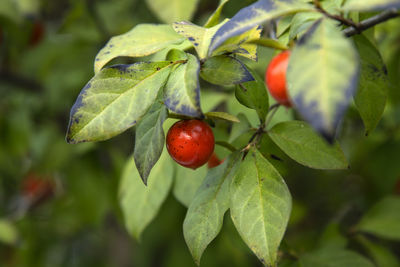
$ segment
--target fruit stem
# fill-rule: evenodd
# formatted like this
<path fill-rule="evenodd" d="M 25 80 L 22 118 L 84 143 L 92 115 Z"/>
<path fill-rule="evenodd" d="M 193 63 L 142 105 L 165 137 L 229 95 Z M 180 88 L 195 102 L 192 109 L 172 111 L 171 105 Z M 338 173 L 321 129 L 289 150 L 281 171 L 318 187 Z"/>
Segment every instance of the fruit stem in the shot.
<path fill-rule="evenodd" d="M 264 124 L 264 128 L 262 129 L 264 129 L 268 126 L 272 119 L 275 114 L 281 105 L 278 103 L 277 103 L 273 105 L 269 108 L 269 111 L 267 117 L 267 118 Z"/>
<path fill-rule="evenodd" d="M 236 150 L 236 148 L 234 146 L 227 142 L 223 141 L 216 141 L 215 144 L 223 147 L 231 151 L 231 152 L 235 152 Z"/>

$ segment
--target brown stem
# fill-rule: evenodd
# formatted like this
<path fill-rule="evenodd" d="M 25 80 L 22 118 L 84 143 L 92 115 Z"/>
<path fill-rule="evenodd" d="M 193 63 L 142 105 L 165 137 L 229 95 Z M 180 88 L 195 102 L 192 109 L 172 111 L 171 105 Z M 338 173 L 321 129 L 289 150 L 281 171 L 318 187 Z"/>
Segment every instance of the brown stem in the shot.
<path fill-rule="evenodd" d="M 350 27 L 345 29 L 343 32 L 347 37 L 350 37 L 354 35 L 359 34 L 364 31 L 376 25 L 386 21 L 393 18 L 399 17 L 399 12 L 395 9 L 389 9 L 377 15 L 362 21 L 358 24 L 358 28 Z"/>
<path fill-rule="evenodd" d="M 334 15 L 327 12 L 322 6 L 319 0 L 314 0 L 314 5 L 318 11 L 327 17 L 338 21 L 345 25 L 350 26 L 356 30 L 357 31 L 359 31 L 359 24 L 349 19 L 347 19 L 339 15 Z"/>

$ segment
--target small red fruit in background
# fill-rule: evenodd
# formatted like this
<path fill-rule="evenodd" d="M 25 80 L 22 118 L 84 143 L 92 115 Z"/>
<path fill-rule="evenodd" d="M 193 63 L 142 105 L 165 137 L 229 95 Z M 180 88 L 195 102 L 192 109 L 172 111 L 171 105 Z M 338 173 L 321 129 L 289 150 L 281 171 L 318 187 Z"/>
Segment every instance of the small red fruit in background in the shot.
<path fill-rule="evenodd" d="M 40 43 L 44 36 L 45 30 L 43 23 L 39 21 L 35 21 L 37 22 L 34 22 L 31 34 L 29 41 L 29 45 L 32 47 L 35 46 Z"/>
<path fill-rule="evenodd" d="M 168 131 L 166 139 L 166 146 L 170 155 L 176 162 L 185 167 L 195 169 L 205 164 L 211 156 L 214 150 L 214 146 L 215 142 L 213 133 L 208 124 L 200 120 L 184 120 L 176 122 Z"/>
<path fill-rule="evenodd" d="M 21 192 L 24 197 L 29 198 L 32 203 L 37 203 L 42 201 L 50 197 L 54 194 L 55 186 L 54 181 L 48 178 L 42 177 L 34 173 L 29 173 L 22 182 L 21 188 Z"/>
<path fill-rule="evenodd" d="M 222 163 L 223 161 L 222 159 L 221 161 L 215 153 L 213 153 L 207 163 L 208 168 L 210 169 L 216 167 Z"/>
<path fill-rule="evenodd" d="M 289 100 L 287 92 L 286 79 L 286 73 L 289 60 L 290 52 L 291 51 L 287 50 L 280 53 L 273 58 L 267 67 L 265 79 L 267 87 L 270 93 L 275 99 L 277 102 L 288 107 L 291 107 L 291 104 Z"/>

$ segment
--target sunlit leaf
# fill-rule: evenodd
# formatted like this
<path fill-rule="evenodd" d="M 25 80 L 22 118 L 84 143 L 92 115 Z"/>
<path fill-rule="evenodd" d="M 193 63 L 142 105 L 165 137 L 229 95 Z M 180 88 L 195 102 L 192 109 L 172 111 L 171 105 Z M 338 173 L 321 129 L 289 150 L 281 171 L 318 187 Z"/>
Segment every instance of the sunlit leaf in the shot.
<path fill-rule="evenodd" d="M 288 90 L 292 102 L 300 114 L 319 132 L 332 142 L 335 131 L 345 112 L 358 85 L 359 59 L 356 50 L 351 42 L 346 38 L 332 21 L 327 19 L 321 19 L 314 23 L 307 33 L 302 37 L 293 50 L 290 57 L 287 75 Z"/>
<path fill-rule="evenodd" d="M 209 54 L 210 54 L 228 39 L 241 34 L 260 24 L 272 19 L 285 15 L 302 11 L 312 10 L 313 7 L 299 0 L 259 0 L 259 1 L 242 9 L 228 22 L 219 29 L 213 37 L 210 47 Z"/>
<path fill-rule="evenodd" d="M 244 241 L 265 266 L 275 266 L 277 260 L 278 248 L 283 237 L 289 218 L 291 210 L 291 197 L 288 189 L 283 179 L 273 166 L 261 155 L 259 151 L 253 148 L 249 152 L 235 173 L 230 189 L 231 200 L 230 203 L 231 217 L 240 235 Z"/>
<path fill-rule="evenodd" d="M 178 22 L 173 23 L 172 25 L 175 31 L 179 34 L 187 38 L 193 45 L 200 59 L 203 59 L 207 57 L 207 54 L 212 37 L 215 33 L 227 20 L 221 23 L 210 28 L 207 28 L 196 25 L 186 21 Z"/>
<path fill-rule="evenodd" d="M 67 136 L 67 142 L 72 143 L 106 140 L 124 131 L 135 124 L 143 116 L 154 101 L 159 91 L 164 85 L 170 72 L 170 68 L 174 63 L 169 62 L 145 62 L 128 65 L 117 65 L 104 69 L 88 82 L 80 94 L 71 110 L 71 113 Z"/>
<path fill-rule="evenodd" d="M 225 54 L 230 53 L 248 58 L 255 61 L 257 60 L 257 45 L 252 42 L 256 41 L 256 40 L 260 39 L 262 27 L 257 26 L 247 31 L 240 35 L 232 37 L 226 40 L 221 46 L 214 50 L 213 55 Z"/>
<path fill-rule="evenodd" d="M 185 39 L 174 31 L 170 25 L 142 24 L 136 26 L 127 33 L 113 37 L 108 42 L 99 52 L 96 57 L 94 67 L 96 73 L 100 71 L 103 66 L 116 57 L 128 56 L 126 57 L 141 57 L 149 55 L 161 50 L 170 45 L 182 43 Z"/>

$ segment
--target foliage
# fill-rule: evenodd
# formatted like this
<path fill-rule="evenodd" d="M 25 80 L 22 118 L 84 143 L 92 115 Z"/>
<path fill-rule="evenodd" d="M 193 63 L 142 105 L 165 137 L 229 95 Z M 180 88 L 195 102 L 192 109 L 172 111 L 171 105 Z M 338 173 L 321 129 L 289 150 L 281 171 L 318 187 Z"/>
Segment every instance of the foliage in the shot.
<path fill-rule="evenodd" d="M 400 107 L 399 23 L 398 0 L 361 1 L 357 0 L 270 0 L 246 1 L 176 0 L 69 1 L 5 0 L 0 10 L 0 265 L 14 266 L 195 266 L 329 266 L 399 266 L 400 206 L 399 195 Z M 179 166 L 170 159 L 164 146 L 165 133 L 176 119 L 201 118 L 212 126 L 216 141 L 215 152 L 224 163 L 212 169 L 202 167 L 194 171 Z M 286 79 L 293 110 L 283 109 L 270 97 L 263 78 L 265 68 L 275 53 L 287 49 L 292 50 Z M 24 180 L 32 174 L 55 185 L 35 198 L 20 190 Z M 44 39 L 35 45 L 30 41 L 38 22 L 44 25 Z M 65 143 L 66 112 L 72 105 Z M 380 20 L 378 25 L 364 26 L 366 20 Z M 131 234 L 140 244 L 130 239 Z"/>

